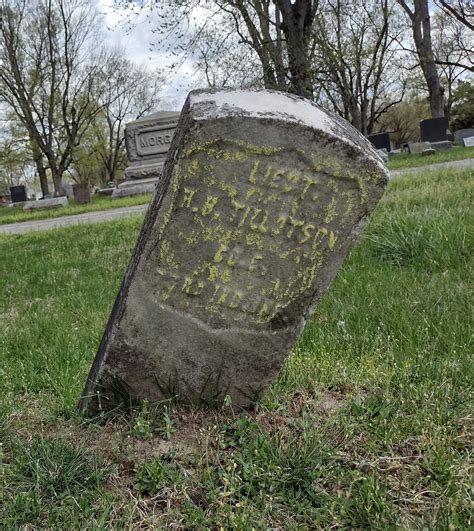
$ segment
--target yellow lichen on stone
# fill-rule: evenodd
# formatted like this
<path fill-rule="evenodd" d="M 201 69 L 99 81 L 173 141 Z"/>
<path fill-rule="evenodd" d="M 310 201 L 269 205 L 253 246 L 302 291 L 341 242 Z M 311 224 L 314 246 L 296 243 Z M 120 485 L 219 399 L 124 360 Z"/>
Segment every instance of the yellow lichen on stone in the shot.
<path fill-rule="evenodd" d="M 215 206 L 218 200 L 218 197 L 214 196 L 207 196 L 206 202 L 205 203 L 201 211 L 202 216 L 206 216 L 210 214 Z"/>

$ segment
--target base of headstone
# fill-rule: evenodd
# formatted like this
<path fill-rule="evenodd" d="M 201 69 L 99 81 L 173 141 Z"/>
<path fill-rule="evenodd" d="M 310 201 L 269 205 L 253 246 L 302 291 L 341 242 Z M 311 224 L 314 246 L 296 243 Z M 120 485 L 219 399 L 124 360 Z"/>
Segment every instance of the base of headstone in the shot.
<path fill-rule="evenodd" d="M 156 185 L 159 179 L 156 176 L 151 178 L 143 179 L 140 180 L 126 181 L 121 184 L 116 188 L 114 188 L 111 195 L 112 199 L 117 199 L 123 197 L 138 195 L 146 193 L 152 193 L 155 191 Z"/>
<path fill-rule="evenodd" d="M 10 207 L 17 208 L 23 208 L 25 204 L 29 202 L 30 201 L 21 201 L 19 202 L 13 202 L 9 204 Z"/>
<path fill-rule="evenodd" d="M 100 189 L 95 192 L 97 195 L 104 196 L 112 196 L 113 193 L 116 188 L 114 187 L 107 187 L 109 188 L 104 188 Z"/>
<path fill-rule="evenodd" d="M 452 143 L 449 141 L 442 141 L 438 142 L 431 142 L 431 148 L 432 148 L 438 151 L 441 150 L 451 149 L 452 147 Z"/>
<path fill-rule="evenodd" d="M 422 152 L 422 156 L 429 156 L 434 155 L 436 154 L 436 150 L 431 148 L 429 149 L 427 149 Z"/>
<path fill-rule="evenodd" d="M 23 210 L 49 209 L 68 207 L 68 201 L 67 197 L 63 196 L 64 197 L 58 197 L 49 199 L 45 199 L 34 201 L 28 201 L 24 203 Z"/>

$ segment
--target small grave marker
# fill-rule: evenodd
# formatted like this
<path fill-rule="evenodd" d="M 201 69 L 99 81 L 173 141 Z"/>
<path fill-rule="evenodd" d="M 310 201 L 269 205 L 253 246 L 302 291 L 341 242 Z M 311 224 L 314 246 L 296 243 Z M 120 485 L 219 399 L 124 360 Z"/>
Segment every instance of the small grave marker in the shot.
<path fill-rule="evenodd" d="M 467 137 L 463 138 L 463 141 L 464 147 L 474 147 L 474 136 L 470 136 L 472 137 Z"/>

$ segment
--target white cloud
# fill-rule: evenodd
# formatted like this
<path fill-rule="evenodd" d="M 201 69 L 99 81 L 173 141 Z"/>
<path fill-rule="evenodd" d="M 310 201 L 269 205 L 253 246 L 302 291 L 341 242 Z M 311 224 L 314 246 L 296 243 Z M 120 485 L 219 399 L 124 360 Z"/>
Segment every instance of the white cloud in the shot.
<path fill-rule="evenodd" d="M 149 13 L 136 7 L 115 7 L 113 0 L 98 0 L 99 11 L 103 16 L 103 33 L 105 43 L 111 46 L 118 45 L 122 47 L 127 58 L 136 63 L 143 65 L 151 71 L 157 71 L 172 64 L 174 58 L 164 50 L 158 49 L 157 40 L 153 32 L 159 27 L 159 13 L 155 11 Z M 180 110 L 189 91 L 197 87 L 198 80 L 193 75 L 193 59 L 187 59 L 178 69 L 174 75 L 166 82 L 160 94 L 161 101 L 160 108 L 168 110 Z"/>

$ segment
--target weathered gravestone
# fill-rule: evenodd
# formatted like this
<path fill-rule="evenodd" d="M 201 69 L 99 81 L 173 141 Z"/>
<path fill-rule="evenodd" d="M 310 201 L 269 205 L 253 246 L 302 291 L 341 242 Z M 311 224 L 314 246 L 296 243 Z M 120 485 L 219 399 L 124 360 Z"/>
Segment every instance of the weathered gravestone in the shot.
<path fill-rule="evenodd" d="M 81 410 L 109 409 L 123 399 L 158 400 L 177 395 L 182 402 L 211 403 L 229 396 L 235 406 L 248 406 L 258 399 L 277 373 L 303 327 L 358 236 L 369 213 L 378 203 L 387 181 L 387 171 L 368 141 L 346 122 L 302 98 L 274 91 L 193 91 L 186 101 L 162 176 L 145 219 L 80 402 Z"/>

